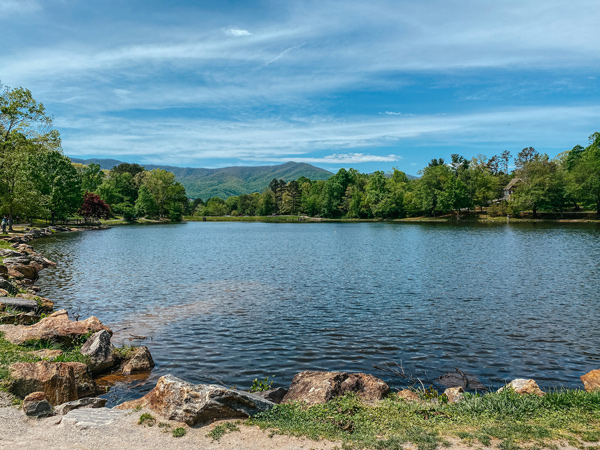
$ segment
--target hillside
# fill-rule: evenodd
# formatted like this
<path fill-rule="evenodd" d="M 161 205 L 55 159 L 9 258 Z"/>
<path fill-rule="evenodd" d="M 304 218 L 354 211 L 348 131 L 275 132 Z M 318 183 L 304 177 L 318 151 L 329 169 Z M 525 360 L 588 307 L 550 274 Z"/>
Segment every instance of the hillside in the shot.
<path fill-rule="evenodd" d="M 188 197 L 206 199 L 217 196 L 223 198 L 231 196 L 256 192 L 262 192 L 274 178 L 290 181 L 303 176 L 313 180 L 325 180 L 334 174 L 323 169 L 304 163 L 289 162 L 284 164 L 271 166 L 241 167 L 229 167 L 216 169 L 194 168 L 184 168 L 172 166 L 147 164 L 143 166 L 148 170 L 158 168 L 173 172 L 177 180 L 185 187 Z M 75 163 L 88 164 L 93 163 L 98 164 L 104 169 L 109 169 L 121 163 L 121 161 L 110 159 L 86 159 L 70 158 Z"/>

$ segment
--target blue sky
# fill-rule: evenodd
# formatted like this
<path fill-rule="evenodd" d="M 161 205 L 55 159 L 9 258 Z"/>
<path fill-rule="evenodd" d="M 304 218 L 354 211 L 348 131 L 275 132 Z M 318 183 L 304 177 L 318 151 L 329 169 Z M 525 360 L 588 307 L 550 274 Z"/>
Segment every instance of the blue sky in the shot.
<path fill-rule="evenodd" d="M 353 167 L 364 172 L 397 168 L 413 175 L 433 158 L 458 153 L 469 158 L 482 154 L 489 157 L 509 149 L 513 154 L 530 145 L 553 156 L 578 144 L 586 145 L 589 134 L 600 130 L 600 3 L 596 0 L 525 0 L 306 1 L 0 0 L 0 81 L 9 87 L 28 87 L 55 117 L 55 125 L 62 134 L 64 153 L 70 156 L 114 158 L 132 162 L 198 167 L 220 167 L 234 165 L 267 165 L 290 161 L 306 162 L 331 170 Z"/>

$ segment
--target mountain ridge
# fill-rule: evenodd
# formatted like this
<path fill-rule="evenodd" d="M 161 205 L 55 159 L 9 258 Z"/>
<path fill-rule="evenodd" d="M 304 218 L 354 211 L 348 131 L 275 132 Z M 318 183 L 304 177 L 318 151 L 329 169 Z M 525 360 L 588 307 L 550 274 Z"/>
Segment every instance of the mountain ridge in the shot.
<path fill-rule="evenodd" d="M 188 197 L 206 200 L 211 197 L 219 197 L 224 198 L 257 192 L 262 192 L 274 178 L 281 179 L 287 182 L 304 176 L 312 180 L 327 180 L 333 173 L 306 163 L 299 163 L 291 161 L 283 164 L 268 166 L 233 166 L 215 169 L 184 167 L 150 164 L 139 164 L 149 170 L 159 168 L 174 173 L 177 180 L 185 187 Z M 101 159 L 97 158 L 83 159 L 70 157 L 72 162 L 87 165 L 94 163 L 99 165 L 103 169 L 109 170 L 123 162 L 115 159 Z"/>

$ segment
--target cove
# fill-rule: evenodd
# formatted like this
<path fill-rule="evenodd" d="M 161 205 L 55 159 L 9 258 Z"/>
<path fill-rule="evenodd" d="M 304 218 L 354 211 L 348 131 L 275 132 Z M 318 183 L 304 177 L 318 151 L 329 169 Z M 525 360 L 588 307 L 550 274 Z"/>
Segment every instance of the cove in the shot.
<path fill-rule="evenodd" d="M 128 343 L 131 336 L 144 335 L 157 365 L 150 380 L 169 373 L 194 383 L 218 382 L 247 389 L 254 378 L 275 377 L 275 385 L 288 385 L 294 374 L 303 370 L 330 370 L 368 372 L 399 387 L 402 381 L 374 368 L 386 362 L 401 362 L 406 372 L 424 379 L 433 379 L 457 367 L 476 376 L 487 386 L 498 386 L 516 377 L 536 379 L 541 387 L 582 387 L 578 376 L 598 367 L 600 336 L 600 229 L 597 225 L 501 224 L 466 225 L 369 223 L 318 223 L 288 224 L 199 222 L 168 225 L 116 227 L 108 230 L 58 235 L 35 242 L 35 249 L 59 265 L 43 272 L 39 283 L 43 295 L 56 301 L 56 308 L 68 308 L 71 317 L 95 315 L 115 331 L 115 344 Z"/>

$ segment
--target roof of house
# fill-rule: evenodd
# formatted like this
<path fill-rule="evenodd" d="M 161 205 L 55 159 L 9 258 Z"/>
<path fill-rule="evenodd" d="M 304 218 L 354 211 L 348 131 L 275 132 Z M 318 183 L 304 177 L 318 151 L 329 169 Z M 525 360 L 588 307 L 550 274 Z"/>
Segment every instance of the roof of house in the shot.
<path fill-rule="evenodd" d="M 518 182 L 522 182 L 523 180 L 520 178 L 513 178 L 509 183 L 504 189 L 505 190 L 509 190 L 513 188 Z"/>

